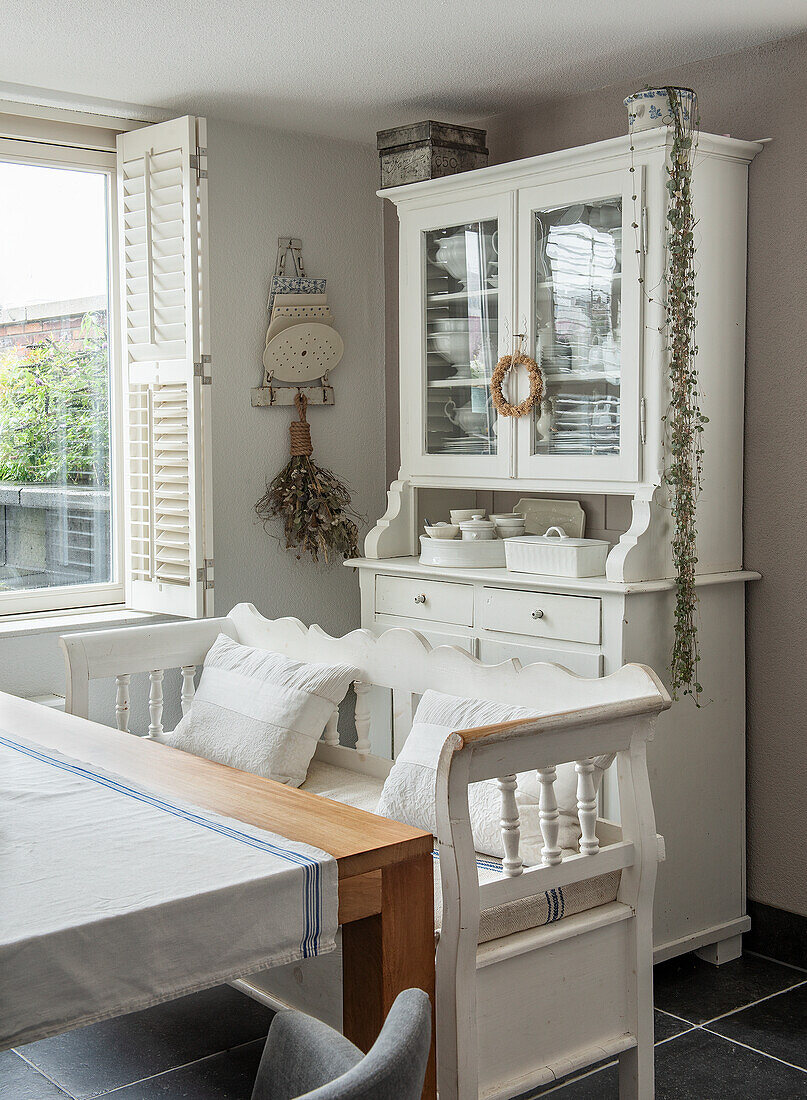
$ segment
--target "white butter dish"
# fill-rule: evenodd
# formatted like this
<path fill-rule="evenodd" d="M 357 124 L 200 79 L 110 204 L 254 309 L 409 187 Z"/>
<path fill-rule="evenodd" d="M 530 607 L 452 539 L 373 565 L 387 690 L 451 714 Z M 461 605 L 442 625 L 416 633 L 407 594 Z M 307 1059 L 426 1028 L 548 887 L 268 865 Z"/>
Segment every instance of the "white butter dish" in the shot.
<path fill-rule="evenodd" d="M 610 544 L 603 540 L 571 538 L 559 527 L 552 527 L 542 536 L 531 535 L 506 539 L 500 544 L 504 547 L 508 571 L 577 578 L 603 575 Z"/>

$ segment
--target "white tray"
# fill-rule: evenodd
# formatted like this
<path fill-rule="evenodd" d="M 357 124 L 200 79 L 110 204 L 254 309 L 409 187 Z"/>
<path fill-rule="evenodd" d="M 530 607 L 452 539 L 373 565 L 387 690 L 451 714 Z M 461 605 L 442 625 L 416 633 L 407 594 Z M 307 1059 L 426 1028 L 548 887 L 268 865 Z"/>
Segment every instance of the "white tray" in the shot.
<path fill-rule="evenodd" d="M 505 545 L 509 540 L 496 539 L 475 541 L 458 539 L 433 539 L 426 536 L 420 536 L 421 552 L 419 561 L 423 564 L 451 568 L 489 568 L 505 566 Z"/>

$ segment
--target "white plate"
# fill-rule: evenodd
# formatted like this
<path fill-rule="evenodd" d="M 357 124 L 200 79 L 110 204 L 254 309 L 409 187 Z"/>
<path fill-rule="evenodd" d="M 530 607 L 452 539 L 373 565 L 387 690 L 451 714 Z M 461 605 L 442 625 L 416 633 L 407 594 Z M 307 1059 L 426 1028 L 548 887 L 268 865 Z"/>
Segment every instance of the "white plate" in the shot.
<path fill-rule="evenodd" d="M 337 366 L 343 356 L 343 341 L 335 329 L 323 323 L 298 323 L 276 335 L 265 348 L 263 359 L 264 368 L 268 372 L 272 371 L 275 379 L 279 381 L 299 384 L 322 377 L 324 373 Z"/>

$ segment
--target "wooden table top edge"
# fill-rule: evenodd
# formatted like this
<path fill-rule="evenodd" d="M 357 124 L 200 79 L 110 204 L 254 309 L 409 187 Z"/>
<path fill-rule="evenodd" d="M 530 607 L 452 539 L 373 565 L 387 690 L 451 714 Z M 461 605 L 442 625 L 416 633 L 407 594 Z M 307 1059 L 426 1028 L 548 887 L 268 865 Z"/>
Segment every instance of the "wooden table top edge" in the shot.
<path fill-rule="evenodd" d="M 41 704 L 0 691 L 0 730 L 110 772 L 161 795 L 172 795 L 196 806 L 274 833 L 287 839 L 307 843 L 332 855 L 337 861 L 340 881 L 433 852 L 434 840 L 429 833 L 305 791 L 73 715 L 51 710 Z"/>

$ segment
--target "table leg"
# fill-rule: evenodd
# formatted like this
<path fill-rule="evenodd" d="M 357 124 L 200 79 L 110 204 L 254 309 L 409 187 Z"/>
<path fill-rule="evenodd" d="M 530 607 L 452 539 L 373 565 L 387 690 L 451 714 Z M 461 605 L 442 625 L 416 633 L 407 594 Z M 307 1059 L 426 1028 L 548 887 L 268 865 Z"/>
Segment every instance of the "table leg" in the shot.
<path fill-rule="evenodd" d="M 430 853 L 401 863 L 392 864 L 382 869 L 381 913 L 344 925 L 342 929 L 344 998 L 344 1034 L 363 1050 L 368 1050 L 375 1040 L 397 994 L 406 988 L 417 987 L 427 991 L 434 1005 L 435 965 L 433 895 L 433 858 Z M 435 1030 L 432 1019 L 432 1044 L 423 1095 L 428 1100 L 436 1097 Z"/>

